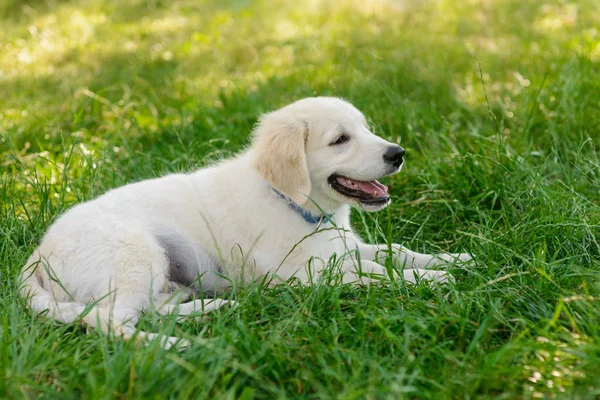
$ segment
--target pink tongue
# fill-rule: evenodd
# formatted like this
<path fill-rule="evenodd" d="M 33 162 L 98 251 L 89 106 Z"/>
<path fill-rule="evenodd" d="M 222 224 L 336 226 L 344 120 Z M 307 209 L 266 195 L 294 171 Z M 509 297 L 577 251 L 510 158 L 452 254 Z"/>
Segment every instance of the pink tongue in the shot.
<path fill-rule="evenodd" d="M 372 181 L 362 181 L 354 180 L 345 177 L 339 176 L 337 179 L 339 183 L 346 187 L 350 189 L 357 190 L 367 193 L 375 197 L 386 197 L 388 188 L 380 183 L 376 180 Z"/>

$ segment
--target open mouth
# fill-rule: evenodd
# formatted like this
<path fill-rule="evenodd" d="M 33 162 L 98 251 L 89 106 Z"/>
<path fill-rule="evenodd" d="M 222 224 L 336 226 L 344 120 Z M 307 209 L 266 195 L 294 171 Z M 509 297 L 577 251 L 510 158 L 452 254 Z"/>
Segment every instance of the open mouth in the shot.
<path fill-rule="evenodd" d="M 358 200 L 361 203 L 368 205 L 380 205 L 385 204 L 389 201 L 388 188 L 376 180 L 370 181 L 361 181 L 338 175 L 333 174 L 328 178 L 328 182 L 332 188 L 342 195 Z"/>

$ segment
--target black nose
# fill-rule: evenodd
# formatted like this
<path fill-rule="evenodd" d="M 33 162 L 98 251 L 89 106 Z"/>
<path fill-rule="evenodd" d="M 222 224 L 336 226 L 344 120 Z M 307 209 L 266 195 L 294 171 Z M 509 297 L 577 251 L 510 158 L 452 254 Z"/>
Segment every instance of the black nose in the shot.
<path fill-rule="evenodd" d="M 388 148 L 388 150 L 384 153 L 383 157 L 385 161 L 392 164 L 397 167 L 398 167 L 402 164 L 405 151 L 401 146 L 392 146 Z"/>

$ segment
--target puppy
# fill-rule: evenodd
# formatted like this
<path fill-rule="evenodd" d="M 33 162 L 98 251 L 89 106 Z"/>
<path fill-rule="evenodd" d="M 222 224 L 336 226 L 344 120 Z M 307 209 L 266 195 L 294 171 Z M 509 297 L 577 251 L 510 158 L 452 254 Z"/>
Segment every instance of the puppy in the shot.
<path fill-rule="evenodd" d="M 327 268 L 338 268 L 343 283 L 365 284 L 372 281 L 400 277 L 409 282 L 421 279 L 443 282 L 451 279 L 447 272 L 427 269 L 451 262 L 471 260 L 468 254 L 425 255 L 413 252 L 397 244 L 366 245 L 352 232 L 349 221 L 350 207 L 355 206 L 368 211 L 379 211 L 390 203 L 387 187 L 377 180 L 400 171 L 404 161 L 404 148 L 372 134 L 362 113 L 350 104 L 338 98 L 319 97 L 304 99 L 262 116 L 254 132 L 252 146 L 234 158 L 187 174 L 176 174 L 126 185 L 69 210 L 52 225 L 24 267 L 21 292 L 33 310 L 63 322 L 82 320 L 91 326 L 129 338 L 159 339 L 165 348 L 176 344 L 180 339 L 135 330 L 141 311 L 147 310 L 184 315 L 213 310 L 232 302 L 221 299 L 184 301 L 192 293 L 220 294 L 235 284 L 244 284 L 269 275 L 280 283 L 294 277 L 309 285 Z M 378 261 L 379 257 L 391 256 L 399 268 L 392 277 Z"/>

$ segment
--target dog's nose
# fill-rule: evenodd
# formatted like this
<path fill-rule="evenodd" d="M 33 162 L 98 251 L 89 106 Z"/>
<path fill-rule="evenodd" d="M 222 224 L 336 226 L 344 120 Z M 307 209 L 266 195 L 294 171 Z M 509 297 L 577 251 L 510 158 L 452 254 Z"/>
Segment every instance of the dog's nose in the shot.
<path fill-rule="evenodd" d="M 401 165 L 403 161 L 403 157 L 405 153 L 405 149 L 400 146 L 395 145 L 388 148 L 388 150 L 384 153 L 383 157 L 385 161 L 392 164 L 397 167 Z"/>

